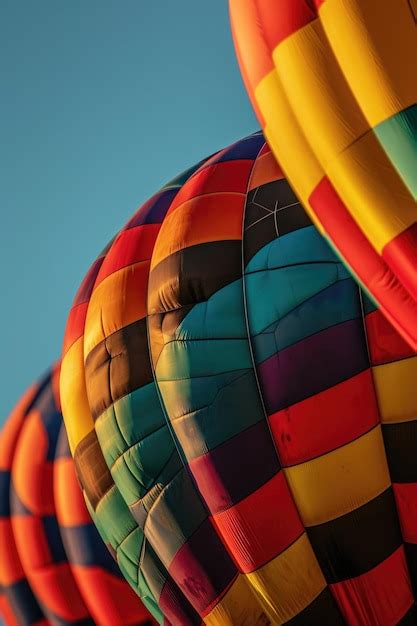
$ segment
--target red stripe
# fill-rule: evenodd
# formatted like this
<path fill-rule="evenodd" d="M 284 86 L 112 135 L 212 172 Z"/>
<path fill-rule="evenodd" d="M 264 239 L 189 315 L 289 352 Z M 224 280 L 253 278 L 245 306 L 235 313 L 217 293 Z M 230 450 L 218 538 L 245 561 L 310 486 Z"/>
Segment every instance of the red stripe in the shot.
<path fill-rule="evenodd" d="M 247 573 L 256 570 L 282 552 L 301 535 L 304 529 L 290 492 L 283 472 L 279 472 L 269 481 L 242 501 L 225 511 L 214 516 L 213 521 L 238 566 L 242 572 Z"/>
<path fill-rule="evenodd" d="M 417 483 L 405 483 L 401 484 L 397 483 L 393 483 L 393 488 L 396 501 L 398 514 L 400 519 L 402 534 L 404 541 L 417 544 Z"/>
<path fill-rule="evenodd" d="M 39 571 L 47 564 L 52 564 L 53 559 L 50 553 L 49 547 L 41 517 L 34 517 L 30 515 L 12 515 L 12 522 L 13 530 L 23 567 L 28 577 L 33 574 L 34 570 Z"/>
<path fill-rule="evenodd" d="M 41 516 L 54 515 L 55 509 L 52 489 L 53 479 L 53 461 L 46 461 L 49 442 L 40 413 L 34 409 L 29 415 L 20 439 L 12 472 L 14 488 L 22 503 L 29 509 L 32 514 Z"/>
<path fill-rule="evenodd" d="M 62 354 L 65 355 L 73 344 L 83 335 L 88 306 L 88 302 L 84 302 L 71 308 L 67 321 L 63 343 Z"/>
<path fill-rule="evenodd" d="M 417 299 L 417 221 L 393 239 L 385 246 L 382 252 L 382 256 L 389 266 L 415 299 Z"/>
<path fill-rule="evenodd" d="M 49 567 L 44 566 L 36 571 L 30 579 L 30 583 L 35 593 L 46 608 L 54 613 L 60 618 L 71 622 L 89 617 L 87 609 L 82 599 L 79 591 L 73 578 L 68 564 L 59 564 L 55 563 Z"/>
<path fill-rule="evenodd" d="M 83 594 L 87 599 L 94 620 L 101 626 L 127 626 L 132 624 L 136 626 L 146 620 L 153 624 L 155 623 L 139 598 L 129 586 L 125 580 L 119 579 L 100 568 L 92 566 L 85 567 L 72 564 L 71 568 L 79 588 L 83 590 Z"/>
<path fill-rule="evenodd" d="M 413 348 L 417 350 L 417 304 L 399 281 L 385 262 L 376 252 L 352 218 L 330 181 L 325 176 L 311 194 L 309 201 L 318 218 L 345 260 L 353 269 L 360 280 L 379 303 L 385 315 Z"/>
<path fill-rule="evenodd" d="M 0 432 L 0 470 L 7 471 L 11 471 L 15 451 L 22 425 L 38 390 L 38 385 L 32 385 L 23 395 L 10 414 Z"/>
<path fill-rule="evenodd" d="M 336 598 L 348 624 L 352 626 L 378 626 L 382 624 L 389 625 L 397 624 L 413 604 L 413 596 L 403 546 L 402 546 L 389 557 L 379 565 L 370 571 L 356 578 L 330 585 L 332 592 Z"/>
<path fill-rule="evenodd" d="M 314 2 L 307 0 L 256 0 L 256 4 L 263 36 L 271 52 L 275 49 L 278 44 L 317 18 L 317 9 Z"/>
<path fill-rule="evenodd" d="M 189 179 L 178 192 L 169 209 L 167 215 L 173 213 L 180 205 L 189 200 L 210 193 L 223 193 L 232 192 L 245 194 L 254 160 L 233 160 L 231 161 L 225 161 L 211 165 L 205 166 Z M 221 152 L 212 158 L 218 159 Z M 224 153 L 231 149 L 229 147 L 224 150 Z"/>
<path fill-rule="evenodd" d="M 417 354 L 395 329 L 392 325 L 378 309 L 367 315 L 365 319 L 368 343 L 372 364 L 376 365 L 410 357 Z"/>
<path fill-rule="evenodd" d="M 0 585 L 8 586 L 26 577 L 17 551 L 17 550 L 10 518 L 2 519 L 0 519 L 0 544 L 1 548 L 0 569 Z"/>
<path fill-rule="evenodd" d="M 270 416 L 269 421 L 272 433 L 279 452 L 281 463 L 285 466 L 290 466 L 301 463 L 326 453 L 351 441 L 368 431 L 379 422 L 378 408 L 375 397 L 371 372 L 367 370 L 322 392 L 290 406 Z"/>
<path fill-rule="evenodd" d="M 123 268 L 138 262 L 149 260 L 151 258 L 156 239 L 162 224 L 145 224 L 122 231 L 116 238 L 105 258 L 98 274 L 94 289 L 106 278 L 113 273 Z"/>

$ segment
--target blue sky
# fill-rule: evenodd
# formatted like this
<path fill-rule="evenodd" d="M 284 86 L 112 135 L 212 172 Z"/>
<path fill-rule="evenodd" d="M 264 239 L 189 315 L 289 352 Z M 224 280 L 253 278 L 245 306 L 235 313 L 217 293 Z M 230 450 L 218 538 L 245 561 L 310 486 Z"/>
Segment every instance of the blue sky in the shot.
<path fill-rule="evenodd" d="M 0 424 L 7 415 L 21 392 L 59 356 L 66 316 L 74 294 L 90 262 L 136 207 L 170 178 L 208 154 L 257 129 L 257 124 L 241 82 L 230 35 L 226 0 L 199 2 L 195 0 L 41 0 L 3 0 L 0 30 L 0 73 L 2 77 L 2 96 L 0 102 L 0 207 L 2 227 L 0 234 L 2 365 L 0 404 Z"/>

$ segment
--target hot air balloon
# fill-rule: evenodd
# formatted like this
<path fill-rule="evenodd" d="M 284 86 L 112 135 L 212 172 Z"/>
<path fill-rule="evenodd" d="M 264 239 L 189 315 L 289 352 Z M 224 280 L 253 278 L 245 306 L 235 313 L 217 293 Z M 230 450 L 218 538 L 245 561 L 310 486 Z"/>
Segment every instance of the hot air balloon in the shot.
<path fill-rule="evenodd" d="M 201 620 L 166 570 L 150 544 L 145 537 L 142 529 L 134 518 L 113 479 L 102 452 L 94 428 L 94 422 L 88 403 L 84 371 L 83 354 L 84 326 L 91 293 L 107 252 L 107 248 L 93 264 L 87 273 L 77 293 L 68 319 L 64 341 L 60 388 L 63 413 L 72 418 L 67 420 L 69 445 L 74 457 L 75 467 L 89 512 L 104 541 L 112 550 L 123 575 L 161 625 L 167 626 L 171 624 L 198 625 Z"/>
<path fill-rule="evenodd" d="M 10 469 L 2 482 L 2 503 L 11 500 L 12 518 L 2 517 L 2 547 L 1 570 L 6 602 L 3 612 L 9 626 L 58 624 L 95 624 L 99 626 L 151 626 L 155 623 L 144 606 L 127 584 L 108 549 L 102 541 L 88 513 L 75 474 L 60 410 L 58 383 L 60 366 L 56 366 L 38 385 L 34 385 L 22 398 L 7 423 L 2 438 L 0 460 L 5 467 L 13 466 L 13 487 L 10 494 Z M 26 579 L 26 574 L 36 594 L 36 600 Z M 14 539 L 23 555 L 18 554 Z M 43 618 L 40 606 L 48 619 Z"/>
<path fill-rule="evenodd" d="M 25 573 L 43 611 L 49 622 L 57 626 L 64 624 L 93 625 L 87 608 L 82 598 L 71 572 L 62 542 L 56 515 L 53 494 L 53 467 L 56 445 L 62 421 L 60 411 L 58 382 L 59 378 L 59 367 L 57 364 L 44 379 L 41 390 L 32 405 L 20 433 L 12 465 L 12 485 L 10 501 L 12 526 L 18 552 Z"/>
<path fill-rule="evenodd" d="M 20 433 L 33 404 L 42 389 L 42 385 L 34 385 L 26 391 L 12 412 L 2 429 L 0 436 L 0 586 L 2 593 L 0 597 L 0 616 L 4 619 L 6 626 L 48 626 L 48 622 L 32 590 L 22 565 L 17 549 L 11 522 L 10 503 L 11 471 L 16 448 Z"/>
<path fill-rule="evenodd" d="M 417 465 L 414 452 L 417 441 L 416 354 L 365 295 L 305 213 L 259 132 L 217 153 L 161 190 L 140 208 L 99 259 L 83 283 L 68 320 L 61 375 L 62 408 L 78 475 L 102 532 L 121 530 L 116 506 L 105 520 L 100 512 L 117 492 L 137 526 L 135 540 L 120 554 L 147 583 L 155 601 L 171 623 L 220 625 L 415 624 L 417 617 L 414 606 L 417 577 Z M 178 607 L 187 607 L 179 618 Z"/>
<path fill-rule="evenodd" d="M 54 495 L 57 518 L 67 557 L 73 574 L 83 598 L 95 623 L 100 626 L 150 626 L 155 623 L 144 606 L 130 587 L 126 583 L 110 551 L 104 544 L 88 513 L 76 476 L 65 429 L 62 424 L 56 450 L 54 468 Z"/>
<path fill-rule="evenodd" d="M 417 6 L 414 0 L 230 0 L 230 11 L 235 47 L 246 87 L 269 144 L 310 216 L 392 323 L 413 348 L 417 349 L 417 85 L 413 59 L 417 58 L 416 18 Z"/>

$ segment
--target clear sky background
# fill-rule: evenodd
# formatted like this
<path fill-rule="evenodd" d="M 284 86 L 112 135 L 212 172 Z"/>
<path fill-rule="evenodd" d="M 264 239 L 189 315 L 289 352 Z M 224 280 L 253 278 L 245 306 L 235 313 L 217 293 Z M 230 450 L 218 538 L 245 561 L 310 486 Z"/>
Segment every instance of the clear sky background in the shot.
<path fill-rule="evenodd" d="M 1 77 L 0 118 L 0 252 L 1 286 L 0 326 L 1 330 L 0 425 L 24 389 L 59 356 L 66 317 L 75 292 L 92 260 L 137 207 L 165 182 L 196 161 L 258 128 L 241 82 L 230 35 L 227 0 L 2 0 L 0 35 L 0 73 Z"/>

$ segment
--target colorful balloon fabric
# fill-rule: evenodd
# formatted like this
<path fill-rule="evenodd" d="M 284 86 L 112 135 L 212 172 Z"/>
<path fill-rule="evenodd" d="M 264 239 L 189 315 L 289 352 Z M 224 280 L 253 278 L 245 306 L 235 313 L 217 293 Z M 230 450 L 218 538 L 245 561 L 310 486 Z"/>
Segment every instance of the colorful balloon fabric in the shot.
<path fill-rule="evenodd" d="M 2 539 L 0 557 L 0 569 L 5 601 L 0 607 L 7 626 L 51 625 L 64 626 L 68 624 L 108 626 L 151 626 L 155 623 L 143 605 L 124 580 L 108 549 L 101 540 L 88 514 L 75 475 L 73 462 L 68 449 L 59 400 L 59 366 L 55 366 L 42 381 L 27 392 L 12 414 L 2 433 L 0 453 L 1 473 L 1 500 L 4 507 L 10 500 L 10 510 L 2 512 L 1 520 Z"/>
<path fill-rule="evenodd" d="M 162 189 L 139 209 L 89 271 L 68 318 L 61 375 L 62 407 L 76 468 L 92 514 L 102 533 L 115 549 L 122 570 L 142 597 L 158 606 L 167 623 L 258 626 L 270 624 L 313 625 L 415 624 L 417 581 L 417 402 L 414 390 L 417 368 L 417 355 L 362 292 L 305 213 L 259 132 L 217 153 Z"/>
<path fill-rule="evenodd" d="M 248 0 L 230 0 L 230 13 L 236 50 L 245 84 L 269 144 L 310 216 L 403 337 L 417 350 L 417 82 L 415 69 L 417 56 L 417 4 L 415 0 Z"/>
<path fill-rule="evenodd" d="M 53 494 L 53 470 L 55 451 L 61 423 L 59 399 L 59 368 L 55 367 L 45 380 L 40 391 L 27 416 L 19 438 L 12 467 L 11 516 L 13 531 L 20 559 L 29 582 L 49 622 L 56 626 L 75 624 L 79 626 L 93 624 L 71 572 L 61 539 L 55 509 Z"/>
<path fill-rule="evenodd" d="M 54 471 L 54 494 L 57 517 L 63 542 L 72 573 L 83 598 L 95 623 L 101 626 L 126 626 L 133 625 L 152 626 L 154 622 L 146 609 L 124 579 L 114 559 L 100 537 L 87 510 L 76 476 L 73 461 L 70 453 L 65 429 L 62 424 L 55 456 Z"/>
<path fill-rule="evenodd" d="M 32 590 L 26 575 L 18 552 L 12 527 L 10 507 L 11 473 L 16 448 L 22 428 L 34 402 L 42 389 L 42 384 L 32 387 L 24 394 L 9 417 L 0 434 L 0 587 L 1 591 L 0 600 L 0 617 L 4 619 L 6 626 L 48 626 L 49 624 Z"/>

